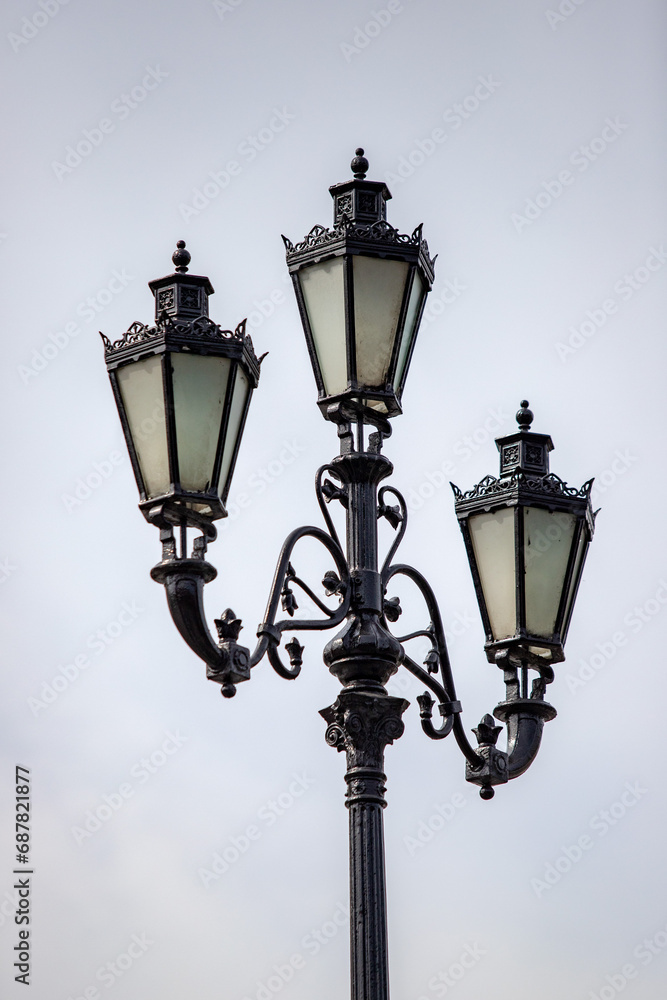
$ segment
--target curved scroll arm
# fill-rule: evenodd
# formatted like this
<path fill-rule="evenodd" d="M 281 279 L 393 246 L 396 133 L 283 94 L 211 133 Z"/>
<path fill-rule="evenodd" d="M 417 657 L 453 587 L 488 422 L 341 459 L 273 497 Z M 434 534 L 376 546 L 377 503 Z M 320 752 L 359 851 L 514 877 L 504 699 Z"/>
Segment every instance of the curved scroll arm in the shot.
<path fill-rule="evenodd" d="M 383 486 L 378 493 L 378 499 L 381 513 L 384 506 L 384 498 L 386 494 L 390 492 L 398 499 L 400 507 L 400 518 L 398 532 L 382 566 L 381 573 L 383 577 L 387 571 L 396 552 L 403 539 L 407 529 L 407 505 L 402 495 L 398 490 L 391 486 Z"/>
<path fill-rule="evenodd" d="M 326 471 L 338 478 L 338 471 L 332 466 L 326 463 L 317 470 L 315 481 L 315 487 L 318 503 L 329 533 L 341 552 L 342 548 L 340 541 L 331 517 L 327 508 L 327 504 L 322 489 L 322 477 Z"/>
<path fill-rule="evenodd" d="M 456 741 L 469 764 L 474 769 L 482 766 L 485 759 L 474 750 L 465 733 L 460 716 L 461 708 L 457 698 L 440 611 L 433 591 L 425 577 L 417 569 L 405 564 L 396 564 L 383 569 L 382 582 L 385 589 L 392 578 L 397 575 L 404 575 L 417 586 L 426 604 L 432 626 L 433 640 L 439 659 L 445 697 L 440 703 L 444 710 L 449 708 L 449 713 L 454 719 L 449 731 L 453 730 Z M 429 675 L 415 664 L 410 665 L 404 660 L 408 669 L 426 683 L 426 675 L 432 681 Z M 436 730 L 431 726 L 437 738 L 443 738 L 448 733 Z M 425 719 L 422 715 L 422 725 L 428 736 L 433 735 L 424 725 Z M 415 673 L 413 667 L 417 667 L 420 673 Z M 447 717 L 443 729 L 447 727 Z M 425 706 L 420 705 L 423 711 Z M 434 691 L 433 685 L 429 684 Z"/>
<path fill-rule="evenodd" d="M 420 717 L 423 730 L 429 738 L 436 740 L 443 739 L 452 731 L 457 712 L 461 711 L 460 702 L 451 703 L 448 699 L 447 692 L 437 680 L 414 661 L 404 652 L 401 661 L 408 670 L 434 692 L 438 697 L 439 709 L 444 721 L 440 728 L 436 728 L 431 721 L 433 707 L 435 702 L 428 692 L 416 697 L 420 708 Z M 423 632 L 427 635 L 432 637 L 430 633 Z"/>
<path fill-rule="evenodd" d="M 258 643 L 250 658 L 250 665 L 255 666 L 267 652 L 272 666 L 280 676 L 286 679 L 295 679 L 301 670 L 300 651 L 293 657 L 291 669 L 281 662 L 277 649 L 283 632 L 289 629 L 298 630 L 325 630 L 336 626 L 344 620 L 349 610 L 350 598 L 349 573 L 347 563 L 334 532 L 334 538 L 319 527 L 305 526 L 293 530 L 285 541 L 277 565 L 264 619 L 257 631 Z M 344 589 L 344 596 L 338 608 L 332 612 L 327 610 L 327 619 L 285 620 L 275 621 L 281 594 L 289 571 L 291 555 L 296 544 L 302 537 L 311 537 L 321 542 L 333 558 Z M 292 573 L 292 578 L 296 583 L 296 579 Z"/>

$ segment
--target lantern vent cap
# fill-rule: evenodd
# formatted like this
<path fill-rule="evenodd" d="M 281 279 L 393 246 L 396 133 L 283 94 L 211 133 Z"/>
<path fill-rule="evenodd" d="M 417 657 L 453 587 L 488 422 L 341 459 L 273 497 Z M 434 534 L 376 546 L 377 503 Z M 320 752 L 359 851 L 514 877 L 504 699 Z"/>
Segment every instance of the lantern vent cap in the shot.
<path fill-rule="evenodd" d="M 215 291 L 207 276 L 188 273 L 191 257 L 184 240 L 178 240 L 172 258 L 175 268 L 174 272 L 163 277 L 147 282 L 155 298 L 155 316 L 156 322 L 165 313 L 175 320 L 191 320 L 201 316 L 209 317 L 208 297 Z"/>
<path fill-rule="evenodd" d="M 554 446 L 550 435 L 536 433 L 530 429 L 534 418 L 527 399 L 523 399 L 516 414 L 518 430 L 496 439 L 496 445 L 500 454 L 500 477 L 506 477 L 518 472 L 534 477 L 548 476 L 549 472 L 549 452 L 553 450 Z"/>

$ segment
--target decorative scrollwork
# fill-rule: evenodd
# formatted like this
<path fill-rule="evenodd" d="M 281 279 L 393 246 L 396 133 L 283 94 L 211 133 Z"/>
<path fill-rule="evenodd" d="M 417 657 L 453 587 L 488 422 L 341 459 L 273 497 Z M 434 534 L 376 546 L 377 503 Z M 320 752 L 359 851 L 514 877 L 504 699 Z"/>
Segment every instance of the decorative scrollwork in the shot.
<path fill-rule="evenodd" d="M 134 321 L 119 340 L 112 342 L 104 334 L 100 334 L 103 340 L 106 358 L 128 347 L 146 343 L 174 334 L 187 339 L 216 341 L 225 340 L 236 340 L 245 344 L 252 350 L 252 340 L 246 332 L 246 320 L 244 319 L 233 331 L 224 329 L 207 317 L 201 316 L 190 321 L 180 320 L 176 321 L 164 311 L 153 326 Z"/>
<path fill-rule="evenodd" d="M 399 531 L 390 548 L 383 565 L 381 572 L 383 576 L 394 557 L 407 529 L 407 505 L 401 493 L 395 488 L 391 486 L 384 486 L 378 492 L 378 517 L 384 517 L 393 528 Z M 384 499 L 389 492 L 399 500 L 399 507 L 386 505 Z"/>
<path fill-rule="evenodd" d="M 412 246 L 418 248 L 432 268 L 435 260 L 430 258 L 428 245 L 422 236 L 422 225 L 417 226 L 411 235 L 401 233 L 384 219 L 367 223 L 352 219 L 343 212 L 332 230 L 320 225 L 315 225 L 303 240 L 295 244 L 283 235 L 282 237 L 286 250 L 288 263 L 292 257 L 307 251 L 324 247 L 344 239 L 358 239 L 391 246 Z"/>
<path fill-rule="evenodd" d="M 519 486 L 524 486 L 532 492 L 567 497 L 573 497 L 587 499 L 591 492 L 593 480 L 587 481 L 581 488 L 569 487 L 566 482 L 552 472 L 542 477 L 531 477 L 520 471 L 515 471 L 510 477 L 498 478 L 490 475 L 485 477 L 471 489 L 467 491 L 461 491 L 455 484 L 450 483 L 457 502 L 504 494 Z"/>

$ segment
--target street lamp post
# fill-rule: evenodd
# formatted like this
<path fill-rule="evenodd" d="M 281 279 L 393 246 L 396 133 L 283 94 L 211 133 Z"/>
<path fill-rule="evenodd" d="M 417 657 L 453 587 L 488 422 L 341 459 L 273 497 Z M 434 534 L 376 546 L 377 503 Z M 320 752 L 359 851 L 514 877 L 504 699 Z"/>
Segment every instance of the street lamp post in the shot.
<path fill-rule="evenodd" d="M 343 687 L 334 704 L 322 710 L 328 745 L 346 753 L 346 803 L 349 813 L 351 953 L 351 1000 L 389 1000 L 383 814 L 385 803 L 384 749 L 404 733 L 403 714 L 410 703 L 387 693 L 387 681 L 402 665 L 428 689 L 418 698 L 422 728 L 431 739 L 442 740 L 452 732 L 466 759 L 466 779 L 480 786 L 481 797 L 492 798 L 495 787 L 524 772 L 538 753 L 544 723 L 557 713 L 543 698 L 560 660 L 593 527 L 589 484 L 574 490 L 549 471 L 550 437 L 530 430 L 533 415 L 524 400 L 517 415 L 518 431 L 496 441 L 501 455 L 500 478 L 487 477 L 465 494 L 455 487 L 455 506 L 466 546 L 485 631 L 487 658 L 503 669 L 507 695 L 493 713 L 507 727 L 507 750 L 496 747 L 501 728 L 488 713 L 474 730 L 478 747 L 473 747 L 464 732 L 438 604 L 426 578 L 414 567 L 393 561 L 407 527 L 407 504 L 395 486 L 381 485 L 394 469 L 381 450 L 391 431 L 390 418 L 401 413 L 401 398 L 434 269 L 420 226 L 408 237 L 386 222 L 387 185 L 366 180 L 368 162 L 359 148 L 352 162 L 353 180 L 329 188 L 334 201 L 334 228 L 316 227 L 296 246 L 283 237 L 324 417 L 337 426 L 341 453 L 316 472 L 316 495 L 326 528 L 303 526 L 292 531 L 283 545 L 254 652 L 238 644 L 241 622 L 229 608 L 216 621 L 217 643 L 206 626 L 202 589 L 217 573 L 205 557 L 207 544 L 216 538 L 215 519 L 226 516 L 225 504 L 251 396 L 259 378 L 260 364 L 242 323 L 233 332 L 223 330 L 208 318 L 208 296 L 214 291 L 207 277 L 188 274 L 190 255 L 181 241 L 174 256 L 175 273 L 149 283 L 157 304 L 153 327 L 135 323 L 119 341 L 104 340 L 106 360 L 146 519 L 160 528 L 162 558 L 150 575 L 165 586 L 170 612 L 183 638 L 206 664 L 208 678 L 220 684 L 223 696 L 231 697 L 265 654 L 281 678 L 296 679 L 301 669 L 304 648 L 295 636 L 285 645 L 289 666 L 279 653 L 283 632 L 340 629 L 324 648 L 323 661 Z M 295 547 L 304 536 L 319 540 L 332 559 L 320 597 L 296 572 L 292 563 Z M 403 576 L 414 582 L 424 601 L 428 618 L 424 628 L 396 637 L 389 628 L 401 616 L 400 598 L 388 594 Z M 295 587 L 306 593 L 323 617 L 295 619 Z M 394 542 L 380 567 L 377 524 L 382 517 L 395 530 Z M 339 502 L 346 514 L 346 546 L 341 543 L 327 506 Z M 408 642 L 425 636 L 431 645 L 422 666 L 407 653 Z M 188 530 L 198 531 L 189 551 Z M 432 722 L 436 703 L 441 723 Z"/>

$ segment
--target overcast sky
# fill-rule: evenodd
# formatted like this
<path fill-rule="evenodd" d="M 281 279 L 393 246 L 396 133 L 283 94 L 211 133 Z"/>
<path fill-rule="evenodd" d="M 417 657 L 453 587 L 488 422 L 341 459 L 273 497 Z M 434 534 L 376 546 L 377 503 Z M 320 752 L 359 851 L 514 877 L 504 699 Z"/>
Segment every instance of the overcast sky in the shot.
<path fill-rule="evenodd" d="M 286 271 L 281 233 L 295 240 L 332 219 L 328 185 L 348 179 L 354 147 L 365 147 L 371 178 L 388 182 L 388 221 L 407 233 L 422 221 L 437 272 L 388 454 L 412 512 L 401 556 L 428 576 L 440 600 L 467 730 L 504 697 L 501 675 L 485 661 L 481 626 L 448 481 L 466 489 L 498 468 L 494 437 L 511 431 L 520 399 L 530 399 L 536 431 L 552 434 L 552 470 L 576 487 L 595 475 L 594 507 L 602 507 L 562 664 L 547 695 L 558 711 L 532 770 L 485 802 L 464 779 L 464 762 L 452 738 L 435 744 L 422 735 L 415 698 L 421 686 L 399 674 L 390 689 L 410 699 L 405 736 L 386 752 L 389 809 L 385 812 L 392 991 L 403 1000 L 494 997 L 504 1000 L 657 1000 L 667 978 L 667 908 L 664 887 L 664 642 L 667 602 L 664 496 L 666 218 L 665 214 L 665 8 L 658 0 L 341 0 L 336 1 L 10 0 L 2 6 L 5 166 L 0 238 L 4 283 L 2 398 L 3 527 L 0 552 L 3 641 L 0 796 L 0 984 L 7 1000 L 27 995 L 14 978 L 14 765 L 32 769 L 32 1000 L 283 1000 L 339 1000 L 348 993 L 347 832 L 342 757 L 326 746 L 320 710 L 335 699 L 339 685 L 321 663 L 322 634 L 308 635 L 302 677 L 287 685 L 263 661 L 233 701 L 224 701 L 170 621 L 163 591 L 148 575 L 160 556 L 158 534 L 143 518 L 108 382 L 98 330 L 116 340 L 133 320 L 151 321 L 154 303 L 146 282 L 169 272 L 176 239 L 186 239 L 195 272 L 212 280 L 211 317 L 228 328 L 247 316 L 258 355 L 267 351 L 232 486 L 229 517 L 208 555 L 220 573 L 207 592 L 210 620 L 229 605 L 245 621 L 241 639 L 251 646 L 283 539 L 297 524 L 321 522 L 312 487 L 314 470 L 338 451 L 335 428 L 323 420 Z M 306 545 L 294 565 L 317 587 L 327 560 Z M 426 625 L 426 612 L 408 591 L 394 588 L 406 611 L 399 627 Z"/>

